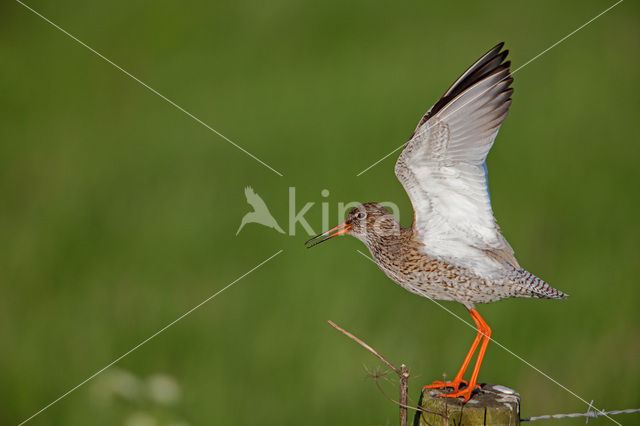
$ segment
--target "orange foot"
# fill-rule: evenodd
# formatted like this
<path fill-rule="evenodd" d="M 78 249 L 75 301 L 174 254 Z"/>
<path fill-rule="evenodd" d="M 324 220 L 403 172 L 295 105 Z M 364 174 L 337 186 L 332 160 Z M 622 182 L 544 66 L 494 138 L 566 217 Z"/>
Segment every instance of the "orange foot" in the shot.
<path fill-rule="evenodd" d="M 465 389 L 452 392 L 452 393 L 437 395 L 441 397 L 452 398 L 463 397 L 463 402 L 467 403 L 471 397 L 473 393 L 476 389 L 480 390 L 481 388 L 480 386 L 476 385 L 472 387 L 466 387 Z"/>
<path fill-rule="evenodd" d="M 449 382 L 439 381 L 435 381 L 430 385 L 426 385 L 423 387 L 423 391 L 427 389 L 439 389 L 452 388 L 456 391 L 458 391 L 461 385 L 467 386 L 467 382 L 463 380 L 458 380 L 454 379 L 454 381 Z"/>

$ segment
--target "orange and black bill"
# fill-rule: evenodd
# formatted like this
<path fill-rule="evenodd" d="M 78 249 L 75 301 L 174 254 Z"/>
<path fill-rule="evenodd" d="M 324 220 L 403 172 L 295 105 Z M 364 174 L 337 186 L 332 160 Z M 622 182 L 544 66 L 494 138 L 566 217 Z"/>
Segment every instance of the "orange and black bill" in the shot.
<path fill-rule="evenodd" d="M 306 248 L 310 248 L 333 237 L 347 233 L 351 229 L 351 225 L 345 224 L 347 223 L 343 223 L 331 229 L 312 238 L 305 242 Z M 315 241 L 320 238 L 326 236 L 326 237 L 318 241 Z"/>

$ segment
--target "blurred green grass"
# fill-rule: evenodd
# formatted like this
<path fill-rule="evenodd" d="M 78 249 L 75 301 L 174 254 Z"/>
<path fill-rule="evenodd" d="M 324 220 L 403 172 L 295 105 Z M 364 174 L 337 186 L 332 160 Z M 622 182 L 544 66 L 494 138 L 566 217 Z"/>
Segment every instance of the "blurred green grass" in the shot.
<path fill-rule="evenodd" d="M 498 41 L 505 40 L 515 69 L 613 3 L 596 1 L 574 4 L 509 2 L 437 4 L 422 2 L 383 6 L 366 2 L 218 2 L 158 3 L 113 1 L 100 3 L 32 1 L 30 5 L 284 174 L 275 175 L 16 3 L 0 5 L 0 113 L 1 269 L 0 327 L 1 425 L 18 423 L 281 248 L 285 252 L 120 362 L 120 366 L 141 376 L 162 372 L 174 376 L 184 391 L 179 411 L 190 424 L 383 424 L 396 421 L 396 410 L 365 377 L 362 364 L 375 366 L 375 359 L 326 325 L 329 318 L 360 336 L 395 362 L 410 366 L 413 398 L 421 385 L 457 368 L 474 332 L 428 301 L 403 291 L 354 250 L 364 246 L 347 237 L 306 252 L 302 229 L 292 238 L 252 224 L 234 236 L 247 207 L 242 188 L 252 184 L 286 230 L 288 186 L 296 186 L 299 203 L 317 202 L 306 218 L 320 232 L 322 200 L 331 202 L 332 223 L 337 221 L 337 202 L 391 200 L 401 205 L 403 223 L 410 224 L 410 204 L 393 174 L 394 155 L 358 178 L 354 175 L 405 141 L 421 116 L 468 64 Z M 521 264 L 572 296 L 563 302 L 512 300 L 480 307 L 497 340 L 600 408 L 628 408 L 640 404 L 639 250 L 638 85 L 639 45 L 638 6 L 626 1 L 516 74 L 514 102 L 488 161 L 494 211 Z M 480 379 L 513 387 L 523 395 L 523 415 L 586 410 L 584 404 L 496 346 L 491 345 Z M 35 425 L 111 424 L 82 387 L 30 422 Z M 465 316 L 462 306 L 446 305 Z"/>

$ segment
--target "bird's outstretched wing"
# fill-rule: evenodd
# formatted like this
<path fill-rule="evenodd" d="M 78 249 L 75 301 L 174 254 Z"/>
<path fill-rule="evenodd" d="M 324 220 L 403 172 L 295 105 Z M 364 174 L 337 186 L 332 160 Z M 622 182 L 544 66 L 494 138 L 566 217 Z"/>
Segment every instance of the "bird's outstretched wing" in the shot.
<path fill-rule="evenodd" d="M 423 117 L 396 163 L 395 172 L 411 200 L 414 210 L 414 228 L 427 253 L 461 266 L 488 273 L 508 265 L 519 268 L 510 246 L 502 236 L 492 211 L 489 193 L 485 160 L 511 103 L 512 81 L 509 68 L 510 62 L 504 62 L 509 51 L 501 51 L 504 43 L 500 43 L 475 62 L 445 93 L 442 97 Z M 492 260 L 487 263 L 487 255 Z"/>
<path fill-rule="evenodd" d="M 245 195 L 248 203 L 253 207 L 255 212 L 269 211 L 265 203 L 261 197 L 254 191 L 252 187 L 248 186 L 245 189 Z"/>

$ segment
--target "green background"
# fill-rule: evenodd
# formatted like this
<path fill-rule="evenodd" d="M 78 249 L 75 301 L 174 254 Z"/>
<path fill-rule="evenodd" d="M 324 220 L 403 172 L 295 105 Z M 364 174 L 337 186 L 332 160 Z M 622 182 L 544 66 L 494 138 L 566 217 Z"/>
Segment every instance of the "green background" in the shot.
<path fill-rule="evenodd" d="M 376 359 L 327 325 L 329 318 L 366 340 L 393 362 L 410 366 L 411 397 L 416 400 L 421 386 L 447 373 L 453 377 L 475 332 L 431 302 L 402 290 L 355 250 L 366 248 L 354 238 L 339 238 L 309 251 L 302 246 L 308 235 L 299 226 L 294 237 L 251 223 L 235 236 L 241 217 L 250 210 L 242 189 L 249 184 L 261 195 L 282 227 L 288 229 L 288 187 L 296 187 L 297 207 L 315 202 L 306 218 L 317 233 L 322 230 L 321 202 L 329 202 L 330 224 L 338 224 L 337 202 L 394 200 L 401 207 L 401 222 L 411 224 L 411 205 L 392 172 L 396 154 L 360 176 L 356 174 L 405 141 L 422 115 L 466 67 L 498 41 L 505 41 L 515 69 L 608 7 L 614 2 L 415 2 L 400 4 L 331 1 L 47 2 L 39 0 L 28 4 L 285 175 L 276 175 L 20 5 L 10 1 L 0 4 L 0 281 L 0 424 L 17 424 L 279 250 L 281 254 L 119 362 L 117 366 L 143 379 L 158 372 L 173 377 L 183 391 L 180 400 L 158 415 L 166 425 L 172 416 L 189 425 L 226 424 L 396 424 L 398 409 L 381 395 L 362 367 L 376 368 Z M 627 0 L 515 74 L 513 105 L 488 160 L 494 212 L 521 265 L 572 296 L 566 301 L 510 300 L 478 307 L 494 332 L 495 339 L 597 407 L 614 409 L 640 406 L 639 221 L 638 66 L 640 62 L 640 30 L 637 4 Z M 512 387 L 522 393 L 524 416 L 586 410 L 585 404 L 494 344 L 490 346 L 479 379 Z M 30 421 L 34 425 L 121 425 L 133 411 L 156 409 L 121 398 L 101 406 L 92 396 L 99 376 Z M 447 302 L 445 306 L 468 320 L 463 306 Z M 637 414 L 617 417 L 623 424 L 639 420 Z M 387 393 L 396 396 L 395 384 L 382 381 Z"/>

